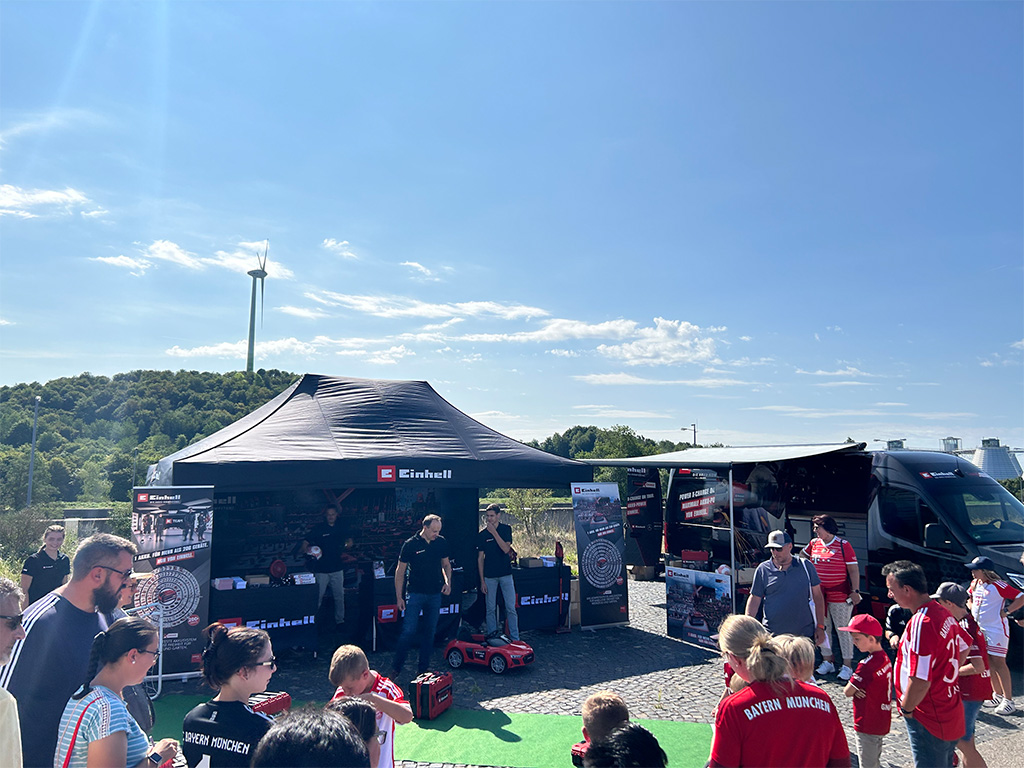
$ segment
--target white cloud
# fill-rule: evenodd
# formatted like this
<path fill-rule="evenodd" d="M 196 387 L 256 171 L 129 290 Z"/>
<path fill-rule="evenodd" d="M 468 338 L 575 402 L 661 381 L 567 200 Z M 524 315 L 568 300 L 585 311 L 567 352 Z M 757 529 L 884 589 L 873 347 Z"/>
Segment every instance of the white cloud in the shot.
<path fill-rule="evenodd" d="M 451 318 L 443 322 L 435 324 L 429 324 L 422 326 L 422 330 L 427 331 L 435 331 L 443 329 L 465 321 L 464 318 L 457 317 L 455 318 Z"/>
<path fill-rule="evenodd" d="M 663 412 L 621 409 L 613 406 L 601 405 L 578 405 L 573 407 L 574 410 L 582 411 L 584 416 L 597 418 L 616 419 L 652 418 L 659 419 L 673 418 L 668 414 Z"/>
<path fill-rule="evenodd" d="M 594 338 L 627 338 L 636 334 L 637 322 L 628 320 L 616 320 L 593 324 L 569 319 L 554 319 L 543 322 L 542 327 L 536 330 L 505 333 L 469 334 L 459 337 L 460 340 L 474 342 L 557 342 L 571 339 Z"/>
<path fill-rule="evenodd" d="M 81 211 L 80 215 L 87 218 L 97 218 L 105 216 L 109 214 L 109 211 L 101 208 L 90 211 Z"/>
<path fill-rule="evenodd" d="M 5 326 L 12 325 L 15 324 L 11 321 L 7 320 L 3 318 L 0 318 L 0 326 Z"/>
<path fill-rule="evenodd" d="M 70 187 L 59 190 L 28 189 L 4 183 L 0 188 L 0 216 L 13 216 L 25 219 L 48 215 L 68 215 L 84 209 L 100 210 L 81 192 Z"/>
<path fill-rule="evenodd" d="M 349 241 L 345 240 L 339 241 L 333 238 L 325 238 L 321 244 L 323 248 L 338 256 L 348 259 L 358 259 L 358 257 L 351 249 Z"/>
<path fill-rule="evenodd" d="M 570 358 L 575 358 L 580 356 L 580 352 L 566 349 L 551 349 L 546 351 L 547 353 L 557 357 Z"/>
<path fill-rule="evenodd" d="M 908 403 L 898 402 L 879 402 L 874 405 L 880 407 L 906 407 Z"/>
<path fill-rule="evenodd" d="M 522 419 L 521 415 L 515 414 L 511 414 L 497 410 L 491 410 L 468 414 L 474 419 L 481 422 L 485 419 L 506 419 L 513 420 Z"/>
<path fill-rule="evenodd" d="M 242 340 L 235 342 L 227 342 L 190 348 L 182 348 L 176 345 L 169 349 L 165 350 L 165 354 L 175 357 L 184 358 L 209 357 L 228 358 L 245 358 L 247 351 L 247 341 Z M 258 359 L 263 359 L 271 355 L 294 354 L 309 356 L 315 354 L 317 350 L 316 345 L 293 338 L 288 338 L 255 343 L 254 356 Z"/>
<path fill-rule="evenodd" d="M 171 241 L 162 239 L 140 249 L 142 258 L 137 260 L 150 262 L 147 266 L 152 266 L 152 262 L 164 262 L 195 271 L 202 271 L 210 267 L 223 268 L 243 275 L 259 266 L 257 253 L 262 253 L 265 247 L 265 242 L 240 242 L 233 251 L 217 250 L 212 257 L 202 257 Z M 268 279 L 292 279 L 294 275 L 293 271 L 268 258 L 266 264 Z"/>
<path fill-rule="evenodd" d="M 177 264 L 191 270 L 204 270 L 205 264 L 195 254 L 187 251 L 175 243 L 165 240 L 158 240 L 144 248 L 142 252 L 146 258 Z"/>
<path fill-rule="evenodd" d="M 833 381 L 829 382 L 819 382 L 815 383 L 815 386 L 820 387 L 845 387 L 868 386 L 872 386 L 872 383 L 860 381 Z"/>
<path fill-rule="evenodd" d="M 342 306 L 358 312 L 384 318 L 415 317 L 434 319 L 461 317 L 494 317 L 507 320 L 547 316 L 547 312 L 539 308 L 516 304 L 505 304 L 489 301 L 481 301 L 433 304 L 407 297 L 393 296 L 350 295 L 326 291 L 315 293 L 306 293 L 307 298 L 329 306 Z"/>
<path fill-rule="evenodd" d="M 439 278 L 434 277 L 434 273 L 429 269 L 420 263 L 412 261 L 401 262 L 401 266 L 409 267 L 411 269 L 424 277 L 433 279 L 436 280 Z"/>
<path fill-rule="evenodd" d="M 1020 340 L 1022 341 L 1017 341 L 1010 344 L 1011 348 L 1019 350 L 1024 350 L 1024 340 Z"/>
<path fill-rule="evenodd" d="M 143 275 L 147 269 L 153 266 L 152 262 L 143 258 L 135 258 L 123 255 L 107 257 L 99 257 L 91 258 L 90 260 L 104 263 L 121 268 L 128 269 L 131 274 L 138 276 Z"/>
<path fill-rule="evenodd" d="M 851 376 L 874 377 L 880 377 L 880 374 L 873 374 L 865 372 L 851 366 L 845 368 L 833 371 L 827 371 L 823 370 L 811 371 L 800 369 L 796 369 L 795 373 L 800 374 L 818 376 Z"/>
<path fill-rule="evenodd" d="M 663 380 L 646 378 L 624 373 L 615 373 L 613 374 L 591 374 L 574 376 L 575 379 L 589 384 L 618 386 L 625 385 L 656 385 L 660 386 L 671 385 L 688 386 L 708 388 L 714 388 L 739 385 L 746 385 L 750 383 L 739 380 L 723 378 L 707 378 L 687 380 Z"/>
<path fill-rule="evenodd" d="M 275 308 L 279 311 L 286 314 L 307 319 L 317 319 L 327 317 L 328 313 L 316 308 L 307 308 L 288 306 L 283 306 Z"/>
<path fill-rule="evenodd" d="M 415 353 L 408 349 L 404 345 L 394 346 L 388 349 L 370 353 L 365 362 L 379 364 L 394 364 L 403 358 L 407 356 L 415 355 Z"/>
<path fill-rule="evenodd" d="M 753 337 L 752 337 L 748 335 L 745 335 L 738 338 L 742 341 L 748 342 L 751 341 Z"/>
<path fill-rule="evenodd" d="M 846 409 L 830 410 L 787 405 L 749 406 L 740 410 L 768 411 L 801 418 L 816 419 L 840 417 L 884 417 L 891 416 L 891 412 L 868 409 Z M 929 420 L 948 420 L 974 417 L 976 414 L 961 412 L 920 412 L 900 414 L 900 418 L 911 417 Z"/>
<path fill-rule="evenodd" d="M 100 124 L 105 122 L 101 117 L 87 110 L 70 108 L 58 108 L 44 113 L 40 113 L 27 118 L 0 133 L 0 148 L 4 147 L 8 142 L 21 136 L 45 132 L 49 130 L 69 127 L 80 128 L 86 124 Z"/>
<path fill-rule="evenodd" d="M 707 361 L 714 357 L 715 349 L 715 340 L 708 336 L 702 336 L 700 327 L 685 321 L 677 321 L 655 318 L 653 327 L 638 328 L 636 332 L 637 340 L 617 345 L 599 345 L 596 350 L 605 356 L 622 361 L 627 365 L 671 365 Z"/>

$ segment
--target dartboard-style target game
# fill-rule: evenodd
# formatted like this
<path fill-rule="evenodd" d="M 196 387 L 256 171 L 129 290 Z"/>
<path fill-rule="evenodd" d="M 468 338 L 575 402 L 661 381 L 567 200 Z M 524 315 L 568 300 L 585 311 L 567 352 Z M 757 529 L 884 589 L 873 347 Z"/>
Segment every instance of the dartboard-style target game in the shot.
<path fill-rule="evenodd" d="M 595 587 L 601 589 L 606 589 L 621 581 L 621 575 L 623 559 L 617 547 L 605 539 L 601 539 L 588 544 L 584 551 L 581 563 L 584 578 Z"/>
<path fill-rule="evenodd" d="M 156 569 L 152 578 L 142 579 L 136 601 L 144 605 L 159 604 L 163 612 L 165 629 L 175 627 L 187 621 L 197 610 L 201 596 L 201 589 L 198 581 L 190 571 L 177 566 L 163 566 Z M 139 612 L 145 617 L 155 620 L 157 608 L 155 607 Z"/>

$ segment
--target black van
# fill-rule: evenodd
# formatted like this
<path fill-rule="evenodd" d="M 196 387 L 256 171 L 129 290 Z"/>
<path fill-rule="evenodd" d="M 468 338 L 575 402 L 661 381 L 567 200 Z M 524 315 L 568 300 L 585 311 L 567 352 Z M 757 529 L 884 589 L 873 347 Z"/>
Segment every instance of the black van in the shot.
<path fill-rule="evenodd" d="M 864 443 L 696 449 L 657 456 L 592 461 L 601 465 L 667 468 L 670 473 L 664 509 L 665 557 L 679 560 L 683 551 L 709 551 L 711 568 L 729 565 L 740 593 L 736 601 L 742 606 L 743 586 L 750 583 L 753 568 L 768 557 L 763 547 L 769 530 L 789 529 L 798 550 L 812 538 L 810 519 L 817 514 L 830 514 L 839 525 L 839 535 L 852 543 L 862 570 L 861 590 L 871 599 L 863 604 L 882 620 L 889 604 L 881 566 L 898 559 L 908 559 L 924 567 L 930 587 L 947 580 L 965 583 L 971 578 L 964 564 L 980 554 L 991 558 L 1002 578 L 1024 591 L 1024 505 L 997 482 L 965 459 L 947 453 L 920 451 L 866 451 Z"/>

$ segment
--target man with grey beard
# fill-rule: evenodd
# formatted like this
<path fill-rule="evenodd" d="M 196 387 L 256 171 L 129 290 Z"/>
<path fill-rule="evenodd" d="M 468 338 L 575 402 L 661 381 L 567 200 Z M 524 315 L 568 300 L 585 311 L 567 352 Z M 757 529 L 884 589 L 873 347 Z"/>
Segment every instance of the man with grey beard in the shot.
<path fill-rule="evenodd" d="M 74 556 L 71 581 L 32 604 L 24 613 L 22 621 L 26 636 L 13 645 L 10 662 L 0 669 L 0 687 L 4 687 L 17 699 L 20 717 L 23 761 L 26 768 L 48 768 L 53 765 L 59 722 L 67 702 L 86 676 L 93 638 L 107 626 L 103 615 L 117 608 L 121 591 L 130 579 L 135 545 L 128 540 L 101 532 L 87 538 L 80 543 Z"/>

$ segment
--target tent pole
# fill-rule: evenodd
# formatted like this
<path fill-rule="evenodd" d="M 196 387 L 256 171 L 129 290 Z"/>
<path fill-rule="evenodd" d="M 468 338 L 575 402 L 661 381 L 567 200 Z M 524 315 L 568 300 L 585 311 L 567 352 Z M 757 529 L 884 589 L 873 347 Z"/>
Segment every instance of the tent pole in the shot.
<path fill-rule="evenodd" d="M 734 498 L 733 485 L 733 469 L 731 463 L 728 474 L 729 492 L 729 509 L 730 533 L 731 577 L 732 611 L 736 614 L 736 591 L 737 579 L 736 564 L 735 541 L 735 522 L 733 498 Z"/>

